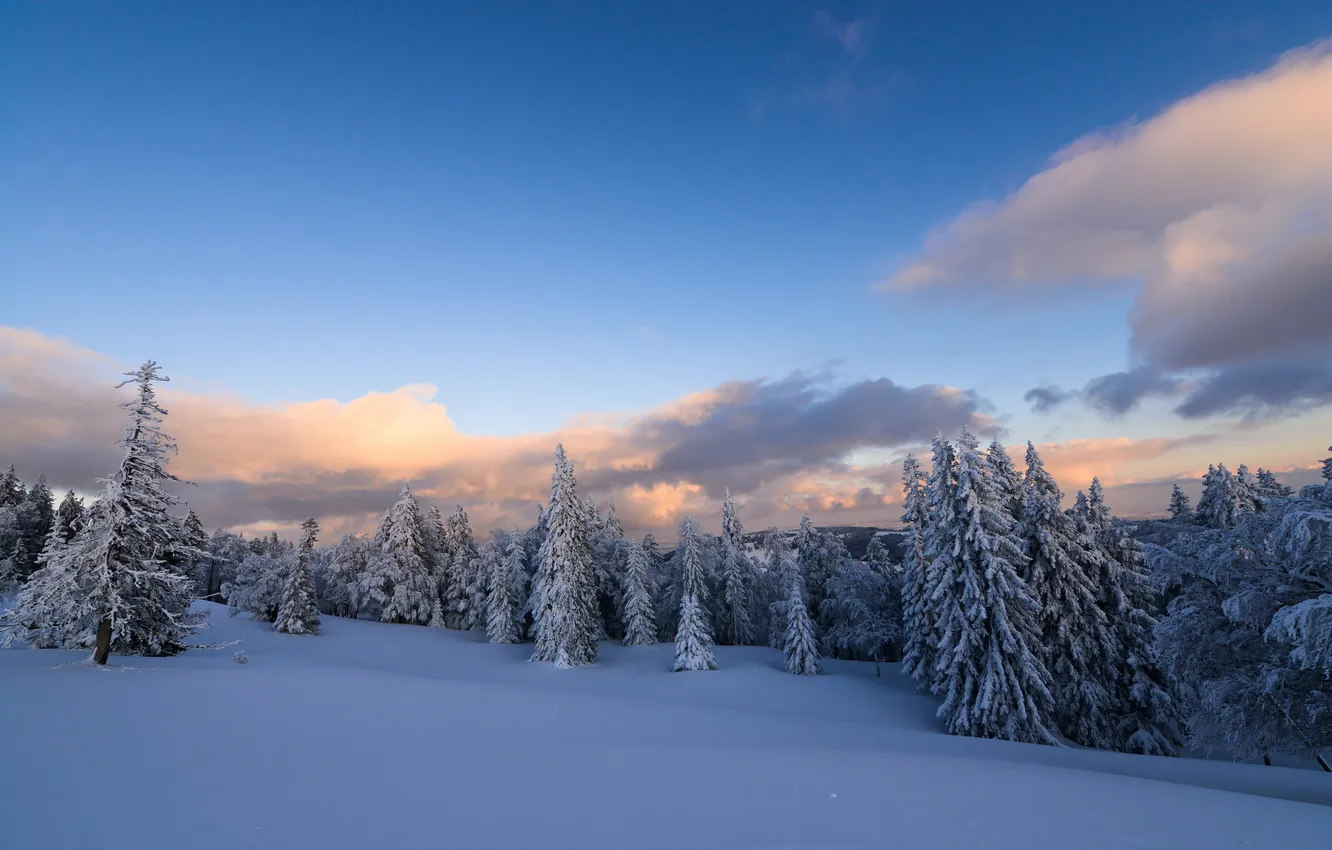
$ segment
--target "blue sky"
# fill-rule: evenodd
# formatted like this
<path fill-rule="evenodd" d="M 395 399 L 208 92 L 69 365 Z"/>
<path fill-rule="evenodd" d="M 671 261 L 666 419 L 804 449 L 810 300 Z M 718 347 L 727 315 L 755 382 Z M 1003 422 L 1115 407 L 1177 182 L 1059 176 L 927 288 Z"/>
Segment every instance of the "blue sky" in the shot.
<path fill-rule="evenodd" d="M 1027 293 L 1001 289 L 946 296 L 874 290 L 920 250 L 926 235 L 978 201 L 1001 200 L 1046 166 L 1052 154 L 1089 133 L 1147 119 L 1210 84 L 1267 69 L 1280 54 L 1332 34 L 1332 7 L 1325 2 L 1056 4 L 746 3 L 22 3 L 0 10 L 0 196 L 0 324 L 64 338 L 125 363 L 153 356 L 198 389 L 231 391 L 255 403 L 342 399 L 428 381 L 462 432 L 497 436 L 549 431 L 585 412 L 638 410 L 725 382 L 831 369 L 844 384 L 870 378 L 950 385 L 981 393 L 1018 439 L 1173 435 L 1191 430 L 1149 402 L 1129 424 L 1070 409 L 1057 421 L 1029 413 L 1021 395 L 1038 383 L 1072 387 L 1129 366 L 1129 321 L 1138 282 Z"/>

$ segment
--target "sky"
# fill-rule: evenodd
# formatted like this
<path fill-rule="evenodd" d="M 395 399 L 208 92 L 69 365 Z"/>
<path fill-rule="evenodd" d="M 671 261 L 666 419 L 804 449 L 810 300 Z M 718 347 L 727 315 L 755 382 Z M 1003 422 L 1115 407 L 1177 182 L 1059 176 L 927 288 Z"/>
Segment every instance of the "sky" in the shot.
<path fill-rule="evenodd" d="M 896 524 L 901 457 L 965 426 L 1020 453 L 1032 440 L 1069 494 L 1100 476 L 1120 514 L 1159 514 L 1175 481 L 1193 493 L 1208 462 L 1270 467 L 1300 485 L 1332 439 L 1332 6 L 1322 2 L 1052 4 L 591 3 L 5 3 L 0 15 L 0 462 L 85 493 L 117 463 L 117 374 L 150 357 L 162 363 L 186 497 L 208 525 L 286 531 L 313 514 L 333 530 L 368 530 L 406 481 L 426 500 L 463 504 L 482 527 L 529 523 L 548 489 L 553 444 L 564 440 L 585 491 L 616 504 L 628 528 L 667 536 L 687 511 L 714 527 L 728 486 L 750 528 L 794 525 L 805 511 L 822 524 Z"/>

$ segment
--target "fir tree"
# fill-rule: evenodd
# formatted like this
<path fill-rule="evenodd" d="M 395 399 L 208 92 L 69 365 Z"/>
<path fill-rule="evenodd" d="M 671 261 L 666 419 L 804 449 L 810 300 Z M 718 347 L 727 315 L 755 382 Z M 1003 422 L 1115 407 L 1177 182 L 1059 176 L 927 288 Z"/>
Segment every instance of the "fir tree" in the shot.
<path fill-rule="evenodd" d="M 328 611 L 336 616 L 356 618 L 361 611 L 362 605 L 368 601 L 364 594 L 365 576 L 370 556 L 371 542 L 366 538 L 351 534 L 345 534 L 335 548 L 329 564 L 325 595 L 325 603 Z"/>
<path fill-rule="evenodd" d="M 20 580 L 25 580 L 38 568 L 38 557 L 42 551 L 54 520 L 55 502 L 44 475 L 39 475 L 37 481 L 17 506 L 15 513 L 17 537 L 14 552 L 15 565 L 14 572 Z"/>
<path fill-rule="evenodd" d="M 295 562 L 284 586 L 280 608 L 274 624 L 275 631 L 291 634 L 317 634 L 320 626 L 319 613 L 316 604 L 311 562 L 319 528 L 317 521 L 313 518 L 307 518 L 302 524 L 302 536 L 297 550 Z"/>
<path fill-rule="evenodd" d="M 547 514 L 547 534 L 539 558 L 539 570 L 534 583 L 531 607 L 534 616 L 535 646 L 532 661 L 553 661 L 557 667 L 571 667 L 596 663 L 599 620 L 597 613 L 597 588 L 588 532 L 588 520 L 584 503 L 577 497 L 575 473 L 562 445 L 557 445 L 551 493 Z"/>
<path fill-rule="evenodd" d="M 652 568 L 653 605 L 657 620 L 657 634 L 663 636 L 675 634 L 678 616 L 678 602 L 673 595 L 674 583 L 672 565 L 667 563 L 652 531 L 648 530 L 644 535 L 641 545 L 645 555 Z"/>
<path fill-rule="evenodd" d="M 29 581 L 13 609 L 0 620 L 6 633 L 26 632 L 32 615 L 50 617 L 49 625 L 65 645 L 77 645 L 83 635 L 94 634 L 94 663 L 106 664 L 112 649 L 122 654 L 169 655 L 184 649 L 184 640 L 196 627 L 200 618 L 187 612 L 192 597 L 188 581 L 166 569 L 163 555 L 178 545 L 178 526 L 168 511 L 177 501 L 162 485 L 178 478 L 166 471 L 167 455 L 175 450 L 175 443 L 159 428 L 166 411 L 157 403 L 154 383 L 166 380 L 153 360 L 147 362 L 116 387 L 134 384 L 138 390 L 135 400 L 120 405 L 129 412 L 130 421 L 121 444 L 125 452 L 120 468 L 104 481 L 104 490 L 86 516 L 83 530 L 33 575 L 47 574 L 36 583 Z"/>
<path fill-rule="evenodd" d="M 17 474 L 15 467 L 11 464 L 4 475 L 0 477 L 0 507 L 16 507 L 24 501 L 27 495 L 26 489 Z"/>
<path fill-rule="evenodd" d="M 1003 503 L 1015 523 L 1020 522 L 1023 516 L 1021 478 L 1008 452 L 996 438 L 988 447 L 986 458 L 989 473 L 1001 497 Z"/>
<path fill-rule="evenodd" d="M 1189 498 L 1176 483 L 1172 490 L 1169 506 L 1169 512 L 1172 520 L 1179 522 L 1191 522 L 1193 518 L 1193 513 Z"/>
<path fill-rule="evenodd" d="M 904 460 L 902 473 L 904 496 L 902 520 L 904 530 L 902 603 L 903 611 L 903 671 L 926 687 L 933 664 L 933 646 L 928 642 L 934 619 L 929 614 L 929 588 L 927 577 L 930 561 L 926 553 L 929 517 L 926 507 L 926 477 L 914 456 L 908 454 Z"/>
<path fill-rule="evenodd" d="M 362 593 L 378 607 L 381 622 L 428 624 L 436 598 L 433 577 L 428 568 L 419 507 L 409 486 L 405 483 L 399 499 L 386 513 L 376 534 L 379 551 L 370 558 L 363 575 Z"/>
<path fill-rule="evenodd" d="M 446 591 L 443 603 L 445 624 L 452 629 L 468 630 L 478 625 L 477 614 L 472 604 L 474 591 L 478 590 L 474 564 L 477 559 L 477 551 L 466 512 L 461 505 L 457 505 L 445 524 L 445 544 L 448 560 Z"/>
<path fill-rule="evenodd" d="M 744 550 L 742 526 L 737 516 L 729 489 L 727 488 L 722 507 L 721 565 L 721 616 L 718 631 L 719 641 L 724 644 L 745 645 L 754 643 L 755 635 L 752 613 L 754 605 L 753 596 L 755 577 L 751 562 Z"/>
<path fill-rule="evenodd" d="M 698 529 L 691 514 L 681 523 L 676 555 L 681 564 L 682 594 L 679 622 L 677 629 L 674 671 L 716 670 L 717 665 L 713 652 L 713 638 L 708 624 L 705 605 L 707 594 L 703 562 L 703 548 Z"/>
<path fill-rule="evenodd" d="M 488 562 L 492 571 L 488 590 L 486 632 L 491 643 L 518 643 L 522 641 L 524 626 L 523 611 L 528 591 L 528 575 L 526 569 L 526 553 L 521 534 L 516 527 L 503 543 L 492 541 L 499 556 L 490 558 Z"/>
<path fill-rule="evenodd" d="M 1256 487 L 1256 494 L 1260 500 L 1267 501 L 1280 498 L 1290 498 L 1293 494 L 1293 489 L 1279 482 L 1272 471 L 1260 468 L 1257 472 Z"/>
<path fill-rule="evenodd" d="M 804 583 L 798 565 L 789 560 L 783 566 L 787 576 L 786 619 L 783 641 L 783 649 L 786 671 L 798 675 L 817 675 L 820 671 L 818 648 L 813 626 L 804 598 Z"/>
<path fill-rule="evenodd" d="M 598 607 L 602 631 L 606 636 L 619 638 L 624 635 L 622 613 L 622 585 L 627 553 L 625 547 L 623 531 L 613 500 L 608 502 L 607 514 L 596 526 L 593 538 L 593 550 L 598 586 Z"/>
<path fill-rule="evenodd" d="M 65 537 L 65 542 L 69 542 L 81 527 L 85 508 L 83 500 L 70 490 L 64 496 L 57 509 L 57 513 L 61 519 Z"/>
<path fill-rule="evenodd" d="M 623 642 L 625 646 L 651 645 L 659 642 L 653 600 L 654 568 L 645 546 L 631 541 L 628 546 L 623 596 L 623 618 L 625 626 L 625 635 Z"/>
<path fill-rule="evenodd" d="M 1053 743 L 1047 718 L 1052 705 L 1048 674 L 1037 651 L 1040 637 L 1036 622 L 1039 609 L 1017 573 L 1025 561 L 1000 494 L 992 484 L 974 437 L 964 431 L 957 445 L 956 489 L 952 493 L 951 505 L 934 518 L 936 526 L 931 536 L 938 574 L 931 595 L 939 615 L 939 642 L 935 662 L 936 690 L 945 698 L 938 712 L 951 733 L 1038 743 Z"/>
<path fill-rule="evenodd" d="M 1107 747 L 1111 742 L 1113 721 L 1114 645 L 1105 613 L 1098 603 L 1099 574 L 1105 567 L 1092 535 L 1080 534 L 1075 517 L 1061 510 L 1062 494 L 1032 444 L 1028 443 L 1021 535 L 1025 546 L 1026 564 L 1020 573 L 1026 582 L 1026 590 L 1040 609 L 1036 622 L 1041 639 L 1032 649 L 1044 648 L 1043 661 L 1052 678 L 1056 723 L 1067 737 L 1087 747 Z M 1099 522 L 1103 503 L 1094 508 L 1080 493 L 1081 514 L 1090 522 Z"/>

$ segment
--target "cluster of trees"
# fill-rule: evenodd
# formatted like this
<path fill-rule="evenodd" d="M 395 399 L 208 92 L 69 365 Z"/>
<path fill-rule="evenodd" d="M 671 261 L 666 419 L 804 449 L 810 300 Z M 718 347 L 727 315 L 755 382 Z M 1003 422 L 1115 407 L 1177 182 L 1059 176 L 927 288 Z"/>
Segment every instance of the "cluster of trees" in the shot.
<path fill-rule="evenodd" d="M 1156 631 L 1156 650 L 1173 687 L 1191 747 L 1228 752 L 1238 758 L 1264 758 L 1276 752 L 1316 759 L 1325 770 L 1332 769 L 1320 751 L 1332 746 L 1332 599 L 1332 457 L 1323 460 L 1323 484 L 1308 486 L 1296 495 L 1261 472 L 1253 479 L 1242 465 L 1233 476 L 1222 464 L 1209 469 L 1196 512 L 1178 492 L 1171 499 L 1171 521 L 1140 524 L 1145 553 L 1168 611 Z"/>
<path fill-rule="evenodd" d="M 966 431 L 955 442 L 936 436 L 928 471 L 911 455 L 903 462 L 904 541 L 899 558 L 876 535 L 863 558 L 852 558 L 838 535 L 818 531 L 806 515 L 797 531 L 747 538 L 728 491 L 722 505 L 721 535 L 705 534 L 691 515 L 680 524 L 675 551 L 664 554 L 650 531 L 640 541 L 626 536 L 611 502 L 605 511 L 578 494 L 572 461 L 557 446 L 549 500 L 530 528 L 498 530 L 478 541 L 461 506 L 446 518 L 435 504 L 425 511 L 406 485 L 373 535 L 345 535 L 333 546 L 317 547 L 319 524 L 307 518 L 298 543 L 219 530 L 209 537 L 193 512 L 178 516 L 166 462 L 177 446 L 164 432 L 153 384 L 166 380 L 151 360 L 132 373 L 123 460 L 88 507 L 71 491 L 58 505 L 42 477 L 28 489 L 11 468 L 0 480 L 0 594 L 17 592 L 15 605 L 0 617 L 0 645 L 92 648 L 98 664 L 117 654 L 173 655 L 201 622 L 189 605 L 197 597 L 219 601 L 289 634 L 316 634 L 322 616 L 371 617 L 387 622 L 484 632 L 493 643 L 533 643 L 532 659 L 570 668 L 595 662 L 602 639 L 638 646 L 674 639 L 676 671 L 717 669 L 715 644 L 772 646 L 782 651 L 789 672 L 811 676 L 826 656 L 903 663 L 903 670 L 941 700 L 939 716 L 954 734 L 1171 755 L 1183 744 L 1249 758 L 1281 752 L 1315 757 L 1332 742 L 1332 456 L 1322 463 L 1325 483 L 1294 493 L 1265 469 L 1210 467 L 1196 510 L 1177 486 L 1171 496 L 1169 521 L 1114 521 L 1098 479 L 1065 510 L 1062 493 L 1029 442 L 1022 473 L 996 440 L 985 449 Z"/>

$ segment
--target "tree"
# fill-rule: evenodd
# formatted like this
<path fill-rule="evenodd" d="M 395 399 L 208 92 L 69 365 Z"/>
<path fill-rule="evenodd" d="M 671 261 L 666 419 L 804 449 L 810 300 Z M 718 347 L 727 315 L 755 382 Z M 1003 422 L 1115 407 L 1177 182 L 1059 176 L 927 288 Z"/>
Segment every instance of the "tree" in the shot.
<path fill-rule="evenodd" d="M 940 512 L 949 519 L 937 525 L 931 537 L 938 575 L 931 596 L 939 616 L 939 640 L 935 664 L 936 690 L 945 697 L 938 713 L 951 733 L 1037 743 L 1053 743 L 1047 718 L 1052 706 L 1048 673 L 1039 656 L 1038 608 L 1017 572 L 1026 563 L 1010 518 L 980 456 L 976 439 L 964 430 L 957 444 L 956 488 L 951 494 L 951 506 Z"/>
<path fill-rule="evenodd" d="M 597 605 L 597 587 L 588 532 L 588 520 L 584 503 L 578 498 L 573 466 L 560 443 L 556 449 L 552 487 L 547 512 L 547 535 L 539 557 L 540 567 L 534 583 L 532 605 L 535 635 L 534 661 L 551 661 L 558 667 L 571 667 L 595 663 L 598 651 L 597 640 L 600 629 Z"/>
<path fill-rule="evenodd" d="M 1032 648 L 1041 649 L 1044 665 L 1052 677 L 1056 724 L 1065 735 L 1083 746 L 1107 748 L 1113 741 L 1112 689 L 1116 672 L 1112 663 L 1116 652 L 1106 615 L 1098 603 L 1099 580 L 1106 567 L 1090 529 L 1080 534 L 1075 513 L 1067 514 L 1061 508 L 1063 494 L 1044 466 L 1032 443 L 1028 443 L 1023 499 L 1023 522 L 1019 530 L 1025 550 L 1025 567 L 1019 571 L 1039 612 L 1036 622 L 1040 639 Z M 1085 496 L 1078 494 L 1083 515 L 1090 524 L 1093 511 Z"/>
<path fill-rule="evenodd" d="M 705 604 L 707 592 L 704 574 L 702 543 L 699 530 L 691 514 L 680 524 L 677 556 L 681 561 L 682 597 L 676 639 L 675 671 L 716 670 L 717 665 L 713 651 L 713 637 L 707 621 Z"/>
<path fill-rule="evenodd" d="M 1023 509 L 1022 504 L 1023 497 L 1020 476 L 1008 452 L 996 437 L 987 448 L 986 462 L 991 476 L 1006 508 L 1015 523 L 1020 523 Z"/>
<path fill-rule="evenodd" d="M 679 604 L 674 594 L 673 564 L 667 563 L 652 531 L 648 530 L 644 535 L 642 542 L 644 553 L 652 567 L 653 606 L 657 617 L 657 633 L 662 636 L 674 634 L 677 624 Z"/>
<path fill-rule="evenodd" d="M 608 502 L 607 513 L 597 525 L 593 537 L 593 551 L 598 587 L 598 608 L 602 632 L 607 636 L 619 638 L 624 634 L 622 609 L 623 603 L 622 586 L 627 554 L 622 527 L 613 500 Z"/>
<path fill-rule="evenodd" d="M 274 630 L 282 633 L 295 634 L 317 634 L 320 627 L 320 618 L 316 604 L 311 562 L 319 528 L 317 521 L 313 518 L 308 518 L 301 524 L 302 534 L 294 562 L 284 585 L 279 610 L 275 620 Z"/>
<path fill-rule="evenodd" d="M 11 464 L 3 476 L 0 476 L 0 507 L 18 507 L 26 498 L 27 492 L 21 480 L 16 473 L 15 467 Z"/>
<path fill-rule="evenodd" d="M 521 532 L 515 527 L 503 542 L 492 541 L 499 556 L 488 559 L 491 572 L 487 602 L 487 614 L 486 629 L 489 641 L 495 643 L 518 643 L 522 641 L 524 629 L 524 607 L 527 598 L 529 578 L 526 569 L 526 553 Z"/>
<path fill-rule="evenodd" d="M 1257 472 L 1256 487 L 1256 495 L 1264 502 L 1272 499 L 1283 498 L 1288 498 L 1293 495 L 1292 488 L 1279 482 L 1272 471 L 1260 468 Z"/>
<path fill-rule="evenodd" d="M 448 628 L 468 630 L 481 624 L 473 604 L 473 593 L 479 589 L 473 564 L 478 555 L 466 512 L 461 505 L 457 505 L 445 524 L 445 547 L 448 561 L 445 597 L 443 601 L 444 621 Z"/>
<path fill-rule="evenodd" d="M 38 568 L 38 559 L 54 521 L 55 505 L 52 493 L 48 486 L 44 475 L 39 475 L 37 481 L 17 506 L 15 513 L 17 537 L 14 553 L 16 572 L 19 580 L 25 580 Z"/>
<path fill-rule="evenodd" d="M 735 507 L 728 488 L 722 505 L 721 566 L 720 574 L 722 603 L 718 634 L 719 641 L 724 644 L 744 645 L 754 643 L 755 631 L 752 618 L 755 577 L 752 565 L 744 549 L 742 525 L 736 514 Z"/>
<path fill-rule="evenodd" d="M 188 580 L 167 570 L 164 557 L 178 546 L 178 525 L 168 512 L 177 501 L 162 485 L 178 479 L 165 468 L 175 444 L 159 427 L 167 411 L 158 404 L 153 384 L 166 380 L 155 362 L 149 360 L 116 387 L 135 384 L 137 398 L 120 406 L 129 412 L 129 425 L 121 442 L 125 454 L 118 470 L 105 480 L 100 497 L 87 514 L 83 530 L 38 571 L 48 573 L 38 585 L 45 601 L 23 591 L 15 608 L 2 618 L 6 634 L 26 630 L 34 610 L 52 618 L 63 639 L 95 632 L 94 663 L 106 664 L 113 649 L 122 654 L 167 655 L 182 651 L 186 637 L 197 628 L 200 617 L 187 611 L 192 597 Z"/>
<path fill-rule="evenodd" d="M 30 648 L 43 649 L 56 648 L 62 645 L 87 645 L 91 639 L 91 634 L 67 634 L 62 633 L 68 626 L 59 615 L 60 597 L 46 591 L 60 588 L 61 578 L 57 571 L 43 571 L 43 567 L 57 560 L 58 556 L 68 545 L 63 515 L 57 514 L 50 532 L 38 560 L 39 567 L 29 585 L 34 588 L 36 604 L 29 609 L 28 630 L 24 638 Z M 39 583 L 45 586 L 38 588 Z"/>
<path fill-rule="evenodd" d="M 623 641 L 625 646 L 651 645 L 659 642 L 653 600 L 654 567 L 644 545 L 632 541 L 628 544 L 627 561 L 624 583 L 622 616 L 625 624 L 625 635 Z"/>
<path fill-rule="evenodd" d="M 903 614 L 908 627 L 903 665 L 904 672 L 915 678 L 922 688 L 934 693 L 938 692 L 938 648 L 941 637 L 940 625 L 942 596 L 938 588 L 942 559 L 953 556 L 955 542 L 957 473 L 955 448 L 937 433 L 932 444 L 932 467 L 921 492 L 914 497 L 909 489 L 906 496 L 924 501 L 909 502 L 904 520 L 910 522 L 915 530 L 914 553 L 907 556 L 917 558 L 911 593 L 911 606 Z M 904 488 L 919 487 L 919 476 L 916 470 L 910 479 L 904 479 Z M 904 464 L 904 476 L 909 470 Z"/>
<path fill-rule="evenodd" d="M 424 624 L 429 623 L 436 598 L 434 580 L 427 564 L 420 510 L 409 486 L 404 484 L 399 499 L 384 516 L 376 535 L 379 550 L 370 557 L 363 578 L 362 592 L 379 607 L 379 617 L 382 622 Z"/>
<path fill-rule="evenodd" d="M 820 671 L 818 647 L 813 625 L 804 598 L 805 583 L 800 573 L 798 563 L 788 558 L 782 567 L 786 577 L 786 620 L 782 647 L 787 671 L 799 675 L 817 675 Z"/>
<path fill-rule="evenodd" d="M 283 600 L 283 592 L 294 569 L 296 554 L 290 545 L 267 548 L 259 553 L 250 552 L 242 557 L 234 580 L 223 585 L 222 590 L 227 599 L 229 615 L 234 616 L 242 612 L 249 612 L 256 621 L 274 622 L 280 612 Z"/>
<path fill-rule="evenodd" d="M 864 562 L 848 561 L 837 570 L 829 581 L 827 603 L 830 610 L 832 626 L 825 634 L 824 642 L 836 651 L 848 653 L 851 657 L 867 658 L 876 662 L 876 675 L 879 675 L 879 662 L 893 660 L 896 647 L 900 646 L 903 638 L 901 576 L 882 560 L 872 559 Z"/>
<path fill-rule="evenodd" d="M 327 611 L 336 616 L 356 618 L 367 601 L 363 591 L 365 574 L 371 554 L 372 544 L 368 538 L 346 533 L 335 548 L 329 564 L 327 581 L 325 587 L 325 606 Z"/>
<path fill-rule="evenodd" d="M 1174 484 L 1172 490 L 1169 507 L 1171 519 L 1178 522 L 1189 522 L 1193 520 L 1193 513 L 1188 496 L 1183 491 L 1178 484 Z"/>

